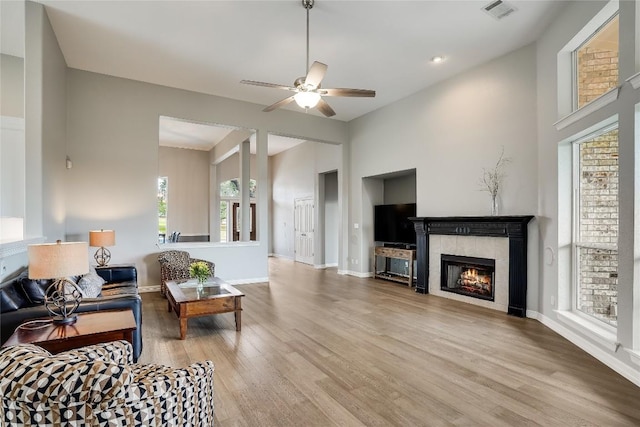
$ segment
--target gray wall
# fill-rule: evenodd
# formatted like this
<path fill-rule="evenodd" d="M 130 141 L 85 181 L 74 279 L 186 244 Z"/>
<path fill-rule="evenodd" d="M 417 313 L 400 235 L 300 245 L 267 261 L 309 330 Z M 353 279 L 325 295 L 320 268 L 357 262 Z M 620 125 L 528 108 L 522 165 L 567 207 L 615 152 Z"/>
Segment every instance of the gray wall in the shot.
<path fill-rule="evenodd" d="M 42 166 L 43 180 L 42 184 L 43 198 L 43 233 L 47 240 L 51 242 L 58 240 L 86 241 L 88 237 L 86 233 L 81 236 L 68 236 L 65 232 L 66 208 L 65 201 L 67 193 L 66 184 L 69 175 L 66 166 L 66 158 L 67 116 L 66 63 L 46 13 L 42 13 L 42 29 L 43 33 L 42 108 Z M 27 168 L 27 175 L 32 172 Z"/>
<path fill-rule="evenodd" d="M 486 215 L 490 214 L 490 197 L 477 186 L 484 169 L 494 165 L 503 147 L 507 156 L 513 159 L 506 171 L 507 175 L 501 195 L 502 213 L 507 214 L 535 214 L 537 206 L 536 130 L 536 50 L 533 44 L 489 62 L 432 87 L 350 122 L 350 155 L 349 256 L 358 260 L 350 264 L 350 270 L 363 274 L 372 270 L 370 265 L 373 241 L 372 222 L 372 205 L 380 201 L 373 190 L 364 178 L 403 170 L 416 169 L 416 192 L 417 212 L 418 216 Z M 369 185 L 369 190 L 363 192 L 364 184 Z M 354 229 L 356 223 L 363 225 Z"/>
<path fill-rule="evenodd" d="M 5 116 L 24 118 L 24 59 L 10 55 L 0 54 L 0 92 L 2 96 L 0 98 L 0 115 Z"/>
<path fill-rule="evenodd" d="M 338 192 L 338 172 L 332 172 L 324 174 L 324 227 L 325 265 L 330 266 L 337 266 L 338 262 L 338 243 L 339 215 Z"/>
<path fill-rule="evenodd" d="M 267 162 L 266 157 L 267 129 L 287 135 L 344 143 L 347 139 L 347 129 L 344 123 L 297 112 L 281 111 L 265 114 L 259 105 L 76 70 L 68 68 L 68 152 L 74 163 L 67 190 L 67 234 L 86 234 L 88 230 L 96 228 L 110 228 L 117 231 L 117 245 L 111 249 L 113 263 L 132 262 L 137 264 L 141 286 L 156 285 L 160 282 L 156 243 L 157 233 L 158 121 L 161 115 L 208 123 L 222 123 L 248 129 L 257 129 L 258 165 L 258 222 L 267 224 L 267 205 L 259 202 L 267 199 Z M 267 277 L 268 230 L 262 228 L 260 232 L 260 242 L 253 244 L 230 244 L 202 246 L 190 251 L 216 263 L 216 273 L 229 280 L 247 280 Z"/>
<path fill-rule="evenodd" d="M 209 235 L 209 151 L 164 147 L 159 147 L 159 157 L 158 176 L 168 177 L 167 228 L 167 233 L 178 231 L 184 236 L 197 235 Z"/>
<path fill-rule="evenodd" d="M 294 205 L 295 199 L 310 197 L 316 200 L 316 208 L 318 204 L 318 186 L 319 174 L 341 169 L 341 158 L 340 147 L 335 145 L 312 142 L 306 142 L 270 158 L 270 163 L 272 179 L 272 234 L 273 244 L 272 253 L 279 256 L 294 259 Z M 319 234 L 316 238 L 316 243 L 321 242 L 320 238 L 325 234 Z M 316 222 L 316 231 L 320 233 L 320 223 Z M 316 219 L 319 215 L 318 208 L 316 210 Z M 315 251 L 320 257 L 321 252 Z"/>
<path fill-rule="evenodd" d="M 395 178 L 389 178 L 384 180 L 384 188 L 383 190 L 384 204 L 397 204 L 416 203 L 416 175 L 412 174 Z"/>

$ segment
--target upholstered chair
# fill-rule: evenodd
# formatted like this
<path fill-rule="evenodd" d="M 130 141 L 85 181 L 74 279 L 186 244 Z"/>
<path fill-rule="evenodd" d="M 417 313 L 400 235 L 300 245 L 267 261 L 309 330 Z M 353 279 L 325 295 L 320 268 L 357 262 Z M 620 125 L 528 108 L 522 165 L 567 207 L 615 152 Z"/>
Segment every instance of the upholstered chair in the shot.
<path fill-rule="evenodd" d="M 215 274 L 215 264 L 212 262 L 195 258 L 191 258 L 189 253 L 185 251 L 172 250 L 162 252 L 158 256 L 158 260 L 160 264 L 161 272 L 161 291 L 162 295 L 166 295 L 166 282 L 173 280 L 185 280 L 190 278 L 189 271 L 190 265 L 195 262 L 204 262 L 208 264 L 213 277 Z"/>
<path fill-rule="evenodd" d="M 184 369 L 176 369 L 158 365 L 140 365 L 132 363 L 132 347 L 127 341 L 116 341 L 109 343 L 94 345 L 54 355 L 36 345 L 24 344 L 0 349 L 0 426 L 37 426 L 41 427 L 66 426 L 212 426 L 214 419 L 213 394 L 213 381 L 214 367 L 211 361 L 196 363 Z"/>

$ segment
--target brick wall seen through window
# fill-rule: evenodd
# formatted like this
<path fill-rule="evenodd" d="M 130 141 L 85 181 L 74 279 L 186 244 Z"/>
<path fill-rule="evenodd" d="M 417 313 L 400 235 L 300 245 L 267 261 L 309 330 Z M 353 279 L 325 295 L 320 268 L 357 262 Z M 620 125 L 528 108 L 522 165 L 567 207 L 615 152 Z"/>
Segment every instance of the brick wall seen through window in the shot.
<path fill-rule="evenodd" d="M 578 273 L 577 308 L 585 313 L 612 324 L 616 324 L 618 271 L 618 253 L 617 249 L 618 233 L 618 130 L 613 129 L 590 140 L 579 144 L 579 219 L 577 252 L 578 258 Z"/>
<path fill-rule="evenodd" d="M 576 68 L 577 74 L 576 78 L 577 84 L 577 107 L 580 108 L 612 89 L 618 85 L 618 42 L 619 20 L 617 15 L 605 25 L 576 51 L 577 64 Z"/>

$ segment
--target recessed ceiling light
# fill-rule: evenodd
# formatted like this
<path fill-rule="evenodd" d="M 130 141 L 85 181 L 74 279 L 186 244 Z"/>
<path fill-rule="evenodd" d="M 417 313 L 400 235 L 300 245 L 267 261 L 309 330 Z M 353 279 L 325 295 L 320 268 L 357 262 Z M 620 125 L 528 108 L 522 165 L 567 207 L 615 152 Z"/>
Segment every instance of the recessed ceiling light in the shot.
<path fill-rule="evenodd" d="M 431 62 L 434 63 L 440 63 L 444 61 L 444 57 L 442 56 L 435 56 L 431 58 Z"/>

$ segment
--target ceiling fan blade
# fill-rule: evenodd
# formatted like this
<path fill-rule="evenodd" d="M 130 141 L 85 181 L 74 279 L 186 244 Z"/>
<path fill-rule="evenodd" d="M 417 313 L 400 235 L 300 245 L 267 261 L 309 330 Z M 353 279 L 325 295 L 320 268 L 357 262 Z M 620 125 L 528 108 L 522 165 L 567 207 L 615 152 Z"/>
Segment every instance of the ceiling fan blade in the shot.
<path fill-rule="evenodd" d="M 330 96 L 353 97 L 375 97 L 376 93 L 374 90 L 357 89 L 343 88 L 335 88 L 333 89 L 320 89 L 319 92 L 323 95 Z"/>
<path fill-rule="evenodd" d="M 314 61 L 309 70 L 305 79 L 305 84 L 313 86 L 315 89 L 320 84 L 325 74 L 328 67 L 326 64 L 316 61 Z"/>
<path fill-rule="evenodd" d="M 332 109 L 328 103 L 322 99 L 320 99 L 317 105 L 317 109 L 323 114 L 327 117 L 330 117 L 335 115 L 336 114 L 334 110 Z"/>
<path fill-rule="evenodd" d="M 281 107 L 282 107 L 288 104 L 294 100 L 294 96 L 289 96 L 291 97 L 286 98 L 275 103 L 269 106 L 262 110 L 264 112 L 269 112 Z"/>
<path fill-rule="evenodd" d="M 256 81 L 246 80 L 241 80 L 240 83 L 245 84 L 254 85 L 258 86 L 265 87 L 280 89 L 292 91 L 296 91 L 296 89 L 288 86 L 270 83 Z"/>

